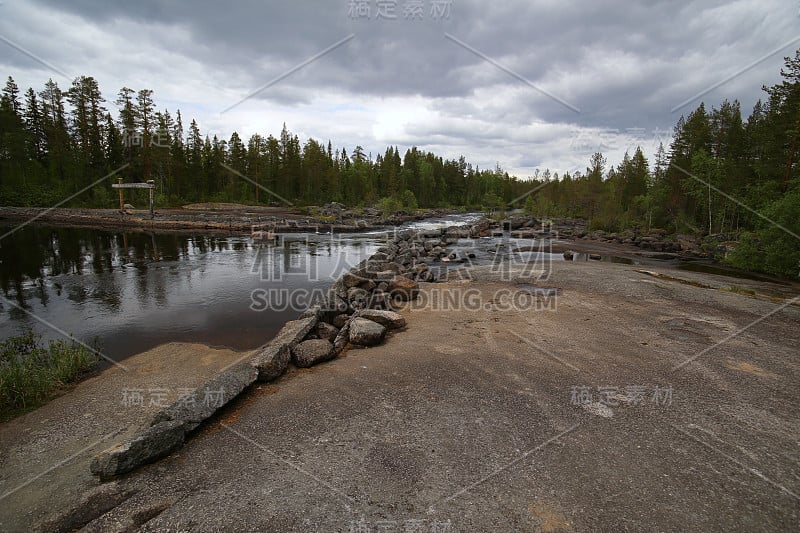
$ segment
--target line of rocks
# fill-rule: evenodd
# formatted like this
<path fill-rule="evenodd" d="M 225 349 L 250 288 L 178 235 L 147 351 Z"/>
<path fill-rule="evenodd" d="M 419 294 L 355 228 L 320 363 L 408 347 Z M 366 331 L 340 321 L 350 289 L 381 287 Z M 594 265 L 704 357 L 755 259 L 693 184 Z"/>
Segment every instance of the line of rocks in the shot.
<path fill-rule="evenodd" d="M 677 234 L 671 235 L 666 230 L 654 228 L 648 231 L 629 229 L 617 232 L 608 232 L 601 230 L 589 231 L 585 221 L 578 219 L 551 219 L 545 225 L 530 215 L 512 215 L 497 223 L 491 225 L 482 235 L 502 236 L 506 234 L 513 238 L 523 239 L 532 238 L 550 238 L 556 236 L 561 239 L 581 239 L 635 246 L 643 250 L 642 255 L 657 259 L 690 258 L 708 257 L 708 253 L 702 248 L 700 240 L 694 236 Z"/>
<path fill-rule="evenodd" d="M 419 281 L 433 281 L 436 276 L 426 263 L 450 258 L 447 247 L 463 236 L 477 236 L 488 229 L 490 222 L 482 221 L 469 228 L 452 227 L 440 230 L 397 233 L 387 245 L 343 275 L 332 284 L 324 301 L 306 311 L 296 320 L 287 322 L 272 340 L 255 351 L 250 360 L 229 367 L 197 390 L 193 396 L 181 399 L 158 412 L 148 425 L 128 440 L 102 452 L 94 458 L 90 466 L 91 472 L 105 481 L 161 459 L 180 448 L 193 430 L 255 382 L 271 382 L 285 373 L 291 364 L 298 368 L 306 368 L 336 358 L 350 345 L 362 347 L 377 345 L 383 341 L 388 331 L 405 327 L 405 318 L 394 311 L 396 306 L 416 298 L 419 292 Z M 214 404 L 207 401 L 209 391 L 218 393 Z"/>

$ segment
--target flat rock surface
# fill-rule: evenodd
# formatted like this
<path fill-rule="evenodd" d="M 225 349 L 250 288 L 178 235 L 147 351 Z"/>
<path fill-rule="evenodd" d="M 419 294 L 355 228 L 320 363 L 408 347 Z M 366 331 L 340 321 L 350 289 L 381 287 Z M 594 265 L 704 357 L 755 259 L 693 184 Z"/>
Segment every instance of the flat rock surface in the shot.
<path fill-rule="evenodd" d="M 485 267 L 471 270 L 473 280 L 421 285 L 419 300 L 401 311 L 409 326 L 382 345 L 366 350 L 352 350 L 322 367 L 289 373 L 272 384 L 254 389 L 202 429 L 179 453 L 119 480 L 118 491 L 138 491 L 85 529 L 100 532 L 131 523 L 143 531 L 184 530 L 401 531 L 410 529 L 463 531 L 656 530 L 798 530 L 800 526 L 800 480 L 795 474 L 800 463 L 799 360 L 800 306 L 654 277 L 623 264 L 559 262 L 547 280 L 505 279 Z M 519 284 L 562 289 L 556 296 L 539 297 Z M 726 278 L 682 272 L 680 277 L 710 285 Z M 25 502 L 15 501 L 15 512 L 26 513 Z"/>
<path fill-rule="evenodd" d="M 187 393 L 216 375 L 220 369 L 249 354 L 195 344 L 169 343 L 121 361 L 125 368 L 113 367 L 80 383 L 66 394 L 31 412 L 0 425 L 0 531 L 25 531 L 58 509 L 68 509 L 81 500 L 81 493 L 98 489 L 100 482 L 90 474 L 89 465 L 95 455 L 134 434 L 138 428 L 147 426 L 156 412 L 172 403 L 178 395 Z"/>

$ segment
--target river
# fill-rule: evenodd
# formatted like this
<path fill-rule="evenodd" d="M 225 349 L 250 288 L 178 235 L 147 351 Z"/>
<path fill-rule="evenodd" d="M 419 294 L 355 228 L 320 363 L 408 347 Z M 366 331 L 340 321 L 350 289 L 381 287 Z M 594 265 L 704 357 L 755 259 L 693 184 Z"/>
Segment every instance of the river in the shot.
<path fill-rule="evenodd" d="M 83 342 L 98 345 L 104 357 L 116 361 L 166 342 L 195 342 L 241 350 L 253 349 L 270 339 L 287 320 L 295 319 L 304 303 L 324 291 L 339 275 L 376 251 L 392 232 L 391 228 L 356 234 L 283 234 L 278 244 L 264 244 L 242 236 L 228 237 L 141 232 L 128 232 L 27 225 L 3 238 L 0 244 L 0 340 L 30 328 L 46 340 L 73 337 Z M 472 222 L 478 215 L 455 215 L 407 224 L 398 229 L 425 229 Z M 271 304 L 265 308 L 253 294 L 272 294 Z M 0 227 L 2 235 L 14 228 Z"/>

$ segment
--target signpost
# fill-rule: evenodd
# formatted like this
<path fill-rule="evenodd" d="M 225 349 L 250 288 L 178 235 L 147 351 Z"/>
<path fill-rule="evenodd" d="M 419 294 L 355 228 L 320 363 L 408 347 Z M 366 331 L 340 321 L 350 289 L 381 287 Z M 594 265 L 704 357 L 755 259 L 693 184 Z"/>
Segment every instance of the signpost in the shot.
<path fill-rule="evenodd" d="M 150 219 L 154 218 L 154 193 L 155 185 L 153 180 L 149 180 L 145 183 L 122 183 L 122 178 L 118 178 L 118 183 L 112 184 L 112 188 L 118 189 L 119 193 L 120 211 L 124 211 L 123 189 L 149 189 L 149 203 Z"/>

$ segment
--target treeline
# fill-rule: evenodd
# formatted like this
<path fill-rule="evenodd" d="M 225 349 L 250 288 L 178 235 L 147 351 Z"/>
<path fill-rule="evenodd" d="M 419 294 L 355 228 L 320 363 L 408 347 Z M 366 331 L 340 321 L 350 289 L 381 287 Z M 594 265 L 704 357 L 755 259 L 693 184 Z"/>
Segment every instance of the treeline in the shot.
<path fill-rule="evenodd" d="M 782 83 L 763 88 L 767 100 L 757 102 L 749 116 L 743 120 L 739 102 L 725 101 L 709 110 L 702 103 L 689 115 L 678 120 L 668 152 L 660 145 L 651 166 L 638 148 L 632 156 L 627 154 L 619 165 L 610 168 L 602 154 L 594 154 L 586 171 L 556 178 L 547 171 L 536 178 L 542 188 L 527 200 L 526 208 L 534 213 L 588 218 L 591 228 L 615 231 L 630 227 L 667 229 L 671 233 L 686 233 L 705 236 L 709 248 L 726 241 L 738 240 L 734 250 L 725 257 L 726 261 L 743 268 L 794 277 L 800 272 L 800 191 L 797 160 L 800 135 L 800 50 L 793 57 L 786 57 Z"/>
<path fill-rule="evenodd" d="M 726 259 L 740 267 L 793 276 L 800 270 L 800 194 L 796 164 L 800 129 L 800 50 L 791 58 L 787 57 L 781 83 L 765 88 L 766 100 L 757 102 L 748 118 L 743 118 L 738 100 L 707 109 L 704 104 L 678 120 L 669 149 L 660 146 L 651 165 L 639 148 L 611 168 L 602 154 L 593 154 L 585 171 L 560 176 L 547 170 L 526 181 L 510 176 L 499 167 L 481 170 L 466 162 L 464 156 L 452 161 L 413 147 L 402 154 L 395 146 L 374 157 L 358 145 L 350 152 L 310 138 L 304 144 L 284 126 L 278 137 L 253 134 L 245 143 L 235 131 L 228 140 L 203 135 L 194 119 L 185 132 L 181 112 L 156 111 L 151 90 L 120 89 L 115 102 L 119 110 L 117 118 L 109 114 L 95 78 L 78 77 L 66 92 L 50 79 L 39 93 L 29 88 L 23 96 L 10 76 L 0 97 L 0 205 L 51 206 L 85 189 L 69 205 L 112 207 L 116 202 L 108 181 L 91 186 L 115 170 L 126 181 L 155 180 L 159 205 L 178 205 L 190 202 L 292 203 L 298 205 L 316 205 L 336 201 L 351 205 L 380 205 L 385 211 L 442 206 L 482 208 L 524 207 L 534 215 L 587 218 L 591 228 L 615 231 L 627 228 L 654 229 L 710 236 L 708 244 L 739 239 L 738 247 Z"/>
<path fill-rule="evenodd" d="M 338 201 L 350 205 L 375 205 L 382 199 L 385 208 L 449 206 L 481 207 L 487 202 L 501 203 L 523 193 L 526 184 L 497 168 L 488 171 L 475 168 L 463 158 L 451 161 L 413 147 L 402 154 L 393 146 L 374 158 L 357 145 L 351 152 L 311 139 L 303 143 L 284 126 L 279 136 L 254 134 L 246 142 L 234 131 L 228 140 L 202 134 L 196 121 L 192 119 L 186 132 L 181 111 L 156 110 L 152 90 L 121 88 L 115 101 L 120 113 L 113 118 L 95 78 L 84 76 L 76 79 L 65 92 L 51 79 L 39 93 L 30 88 L 22 96 L 14 80 L 9 76 L 0 100 L 0 205 L 50 206 L 86 188 L 70 205 L 109 207 L 116 205 L 110 183 L 122 176 L 126 182 L 155 180 L 159 205 L 178 205 L 190 202 L 290 203 L 304 205 Z M 95 182 L 123 167 L 113 178 L 92 187 Z"/>

